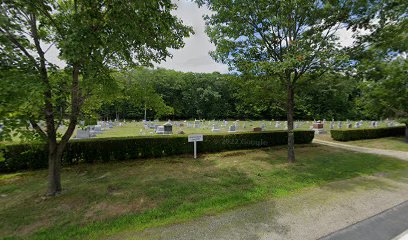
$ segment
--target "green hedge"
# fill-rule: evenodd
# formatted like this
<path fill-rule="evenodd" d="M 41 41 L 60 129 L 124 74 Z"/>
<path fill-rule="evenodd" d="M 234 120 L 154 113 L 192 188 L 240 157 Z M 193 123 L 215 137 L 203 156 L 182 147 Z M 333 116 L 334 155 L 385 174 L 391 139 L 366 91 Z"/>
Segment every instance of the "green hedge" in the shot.
<path fill-rule="evenodd" d="M 192 154 L 193 150 L 193 143 L 188 143 L 187 136 L 173 135 L 172 136 L 138 137 L 108 138 L 77 140 L 73 140 L 69 142 L 63 155 L 63 165 L 69 165 L 84 162 L 88 163 L 138 159 L 159 157 L 182 154 Z M 221 135 L 204 135 L 204 142 L 198 142 L 198 149 L 199 153 L 208 152 L 217 152 L 227 150 L 245 149 L 281 145 L 287 144 L 287 132 L 283 131 L 272 131 L 274 132 L 241 133 Z M 41 144 L 16 144 L 12 145 L 7 145 L 0 149 L 3 153 L 4 159 L 0 163 L 0 172 L 11 172 L 26 169 L 37 169 L 47 167 L 47 150 L 45 146 Z M 295 143 L 300 144 L 308 143 L 312 142 L 314 135 L 314 131 L 295 131 Z"/>
<path fill-rule="evenodd" d="M 370 139 L 386 137 L 393 136 L 403 136 L 405 133 L 405 126 L 399 126 L 395 127 L 374 128 L 366 129 L 345 129 L 331 130 L 331 136 L 334 140 L 341 141 L 347 141 L 365 139 Z"/>

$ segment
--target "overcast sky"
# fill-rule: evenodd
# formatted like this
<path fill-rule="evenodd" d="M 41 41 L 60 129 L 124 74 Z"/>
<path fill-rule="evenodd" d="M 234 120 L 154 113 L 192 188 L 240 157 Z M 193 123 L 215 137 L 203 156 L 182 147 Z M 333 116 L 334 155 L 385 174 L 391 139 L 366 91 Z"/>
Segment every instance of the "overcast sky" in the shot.
<path fill-rule="evenodd" d="M 205 33 L 205 24 L 202 16 L 210 11 L 205 7 L 198 8 L 197 5 L 189 0 L 172 0 L 178 5 L 178 9 L 174 13 L 183 20 L 184 24 L 194 27 L 195 34 L 189 38 L 185 39 L 185 48 L 171 51 L 173 58 L 167 58 L 166 61 L 155 66 L 186 72 L 212 72 L 217 71 L 223 73 L 228 72 L 228 67 L 223 64 L 217 63 L 209 56 L 208 52 L 215 49 L 214 45 L 210 43 L 209 39 Z M 343 45 L 350 45 L 352 42 L 351 33 L 344 30 L 340 30 L 339 33 L 340 40 Z M 56 48 L 51 48 L 47 53 L 48 58 L 53 62 L 59 62 L 59 66 L 63 66 L 63 63 L 57 59 L 58 51 Z"/>

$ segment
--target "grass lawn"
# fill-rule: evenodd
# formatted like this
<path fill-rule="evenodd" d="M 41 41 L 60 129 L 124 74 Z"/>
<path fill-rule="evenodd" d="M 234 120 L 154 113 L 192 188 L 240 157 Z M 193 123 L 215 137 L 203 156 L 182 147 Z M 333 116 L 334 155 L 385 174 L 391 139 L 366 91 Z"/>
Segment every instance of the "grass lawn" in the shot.
<path fill-rule="evenodd" d="M 400 170 L 408 170 L 408 162 L 399 161 L 388 157 L 351 152 L 339 149 L 310 144 L 297 146 L 297 163 L 290 165 L 286 163 L 286 147 L 277 147 L 253 150 L 243 150 L 204 155 L 194 161 L 191 156 L 181 156 L 156 159 L 89 165 L 84 164 L 63 169 L 62 176 L 64 190 L 63 194 L 54 198 L 45 198 L 47 171 L 24 172 L 13 174 L 0 175 L 0 238 L 53 239 L 97 239 L 128 230 L 140 230 L 144 228 L 183 221 L 207 214 L 212 214 L 246 204 L 272 198 L 284 197 L 306 188 L 323 185 L 329 182 L 365 175 L 388 172 L 397 177 Z"/>
<path fill-rule="evenodd" d="M 353 141 L 342 142 L 333 140 L 328 133 L 324 135 L 315 135 L 315 138 L 323 140 L 328 141 L 344 144 L 348 144 L 350 145 L 364 147 L 380 149 L 392 150 L 403 151 L 408 151 L 408 144 L 405 140 L 405 137 L 390 137 L 374 139 L 357 140 Z"/>
<path fill-rule="evenodd" d="M 145 130 L 143 122 L 129 122 L 129 121 L 121 126 L 116 126 L 110 129 L 111 128 L 104 129 L 103 133 L 97 135 L 96 138 L 122 137 L 139 136 L 158 136 L 154 133 L 154 129 Z M 223 121 L 205 121 L 200 128 L 188 127 L 187 123 L 193 124 L 195 122 L 190 120 L 191 121 L 176 121 L 185 125 L 181 127 L 173 125 L 173 134 L 177 134 L 180 130 L 187 134 L 198 134 L 196 133 L 205 134 L 228 134 L 229 126 L 233 125 L 236 121 L 228 121 L 226 127 Z M 266 121 L 237 121 L 237 132 L 252 132 L 254 127 L 260 127 L 264 125 L 266 131 L 281 130 L 285 129 L 285 121 L 280 121 L 280 128 L 275 128 L 276 121 L 264 120 Z M 313 123 L 313 121 L 296 121 L 297 129 L 309 130 Z M 215 133 L 211 131 L 214 123 L 219 127 L 220 131 L 221 132 Z M 327 121 L 323 128 L 328 132 L 330 131 L 330 123 Z M 19 142 L 21 138 L 17 135 L 12 138 L 12 142 Z M 369 126 L 369 122 L 365 121 L 362 126 L 368 128 Z M 381 121 L 379 126 L 384 127 L 387 125 Z M 59 133 L 63 134 L 66 129 L 59 129 Z M 156 124 L 161 125 L 165 123 L 164 121 L 155 123 Z M 72 137 L 73 139 L 76 135 L 76 129 Z M 8 142 L 2 142 L 7 144 Z"/>

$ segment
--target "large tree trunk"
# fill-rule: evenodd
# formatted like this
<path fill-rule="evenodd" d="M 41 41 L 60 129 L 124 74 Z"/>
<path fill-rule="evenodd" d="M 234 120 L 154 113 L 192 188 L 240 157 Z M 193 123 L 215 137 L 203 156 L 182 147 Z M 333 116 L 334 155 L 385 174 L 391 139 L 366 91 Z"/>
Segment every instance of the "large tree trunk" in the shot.
<path fill-rule="evenodd" d="M 48 159 L 48 194 L 49 196 L 53 196 L 57 194 L 62 191 L 60 174 L 61 160 L 62 154 L 59 153 L 57 145 L 53 143 L 49 143 L 49 147 L 48 148 L 49 152 Z"/>
<path fill-rule="evenodd" d="M 81 102 L 79 86 L 79 68 L 76 64 L 73 67 L 72 79 L 71 100 L 71 112 L 70 121 L 68 127 L 66 131 L 59 142 L 57 144 L 56 138 L 56 134 L 55 130 L 48 134 L 48 151 L 49 149 L 48 161 L 49 167 L 48 165 L 49 174 L 48 178 L 49 182 L 48 187 L 48 195 L 53 196 L 58 193 L 62 191 L 61 184 L 60 170 L 61 168 L 62 156 L 68 142 L 74 131 L 76 127 Z M 53 121 L 50 121 L 50 124 L 53 124 Z M 47 124 L 48 127 L 48 121 Z"/>
<path fill-rule="evenodd" d="M 405 126 L 405 140 L 408 144 L 408 123 L 406 123 Z"/>
<path fill-rule="evenodd" d="M 288 96 L 287 101 L 287 117 L 288 131 L 287 129 L 288 135 L 288 162 L 291 163 L 295 162 L 294 138 L 294 133 L 293 129 L 294 123 L 294 89 L 293 85 L 289 82 L 288 81 L 287 88 L 287 92 Z"/>

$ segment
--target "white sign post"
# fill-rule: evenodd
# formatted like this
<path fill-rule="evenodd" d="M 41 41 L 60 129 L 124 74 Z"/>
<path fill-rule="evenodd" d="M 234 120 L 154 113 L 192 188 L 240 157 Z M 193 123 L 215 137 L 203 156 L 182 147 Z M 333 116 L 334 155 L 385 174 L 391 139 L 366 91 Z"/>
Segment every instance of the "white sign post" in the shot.
<path fill-rule="evenodd" d="M 198 158 L 197 157 L 197 142 L 199 141 L 203 141 L 203 135 L 201 134 L 192 134 L 194 135 L 189 135 L 188 138 L 188 142 L 194 142 L 194 159 Z"/>

